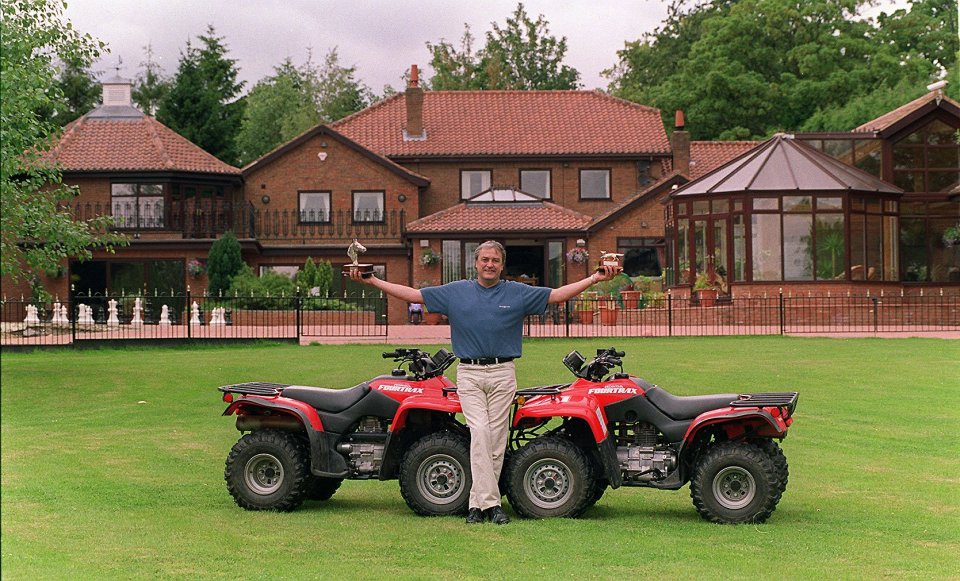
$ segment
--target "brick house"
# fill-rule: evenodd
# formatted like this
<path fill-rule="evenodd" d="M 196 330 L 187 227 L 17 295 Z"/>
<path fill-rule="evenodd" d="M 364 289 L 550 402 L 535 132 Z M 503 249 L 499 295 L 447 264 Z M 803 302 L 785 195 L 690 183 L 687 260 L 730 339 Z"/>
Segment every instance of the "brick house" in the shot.
<path fill-rule="evenodd" d="M 422 91 L 414 67 L 408 89 L 337 122 L 312 128 L 241 169 L 225 165 L 130 105 L 130 83 L 119 79 L 105 83 L 105 104 L 68 126 L 53 154 L 63 167 L 65 182 L 81 186 L 77 215 L 111 212 L 132 243 L 113 255 L 97 251 L 92 262 L 69 264 L 68 276 L 44 281 L 51 292 L 65 297 L 72 282 L 77 290 L 204 289 L 206 280 L 188 276 L 186 263 L 204 260 L 213 241 L 229 228 L 240 238 L 244 260 L 260 273 L 270 270 L 292 274 L 310 257 L 329 260 L 337 271 L 347 260 L 345 249 L 354 237 L 368 247 L 363 259 L 390 281 L 421 287 L 472 276 L 472 250 L 485 239 L 499 239 L 508 250 L 506 277 L 554 287 L 584 277 L 591 265 L 568 260 L 569 251 L 582 246 L 595 259 L 601 251 L 622 252 L 628 275 L 662 276 L 679 290 L 689 289 L 692 275 L 679 279 L 682 238 L 690 262 L 698 259 L 693 249 L 708 242 L 688 227 L 686 238 L 678 237 L 679 192 L 689 201 L 698 200 L 695 189 L 764 146 L 755 142 L 690 142 L 679 113 L 675 129 L 668 138 L 659 110 L 617 99 L 597 91 Z M 956 141 L 943 142 L 960 128 L 960 109 L 954 101 L 931 93 L 852 132 L 795 136 L 823 153 L 864 171 L 903 194 L 891 235 L 917 231 L 924 243 L 912 246 L 894 238 L 880 238 L 891 248 L 899 248 L 900 259 L 889 280 L 898 286 L 909 277 L 904 256 L 923 252 L 928 278 L 909 284 L 952 283 L 950 265 L 958 260 L 935 245 L 950 223 L 960 222 Z M 869 282 L 859 277 L 853 252 L 855 233 L 876 228 L 872 211 L 859 212 L 851 201 L 841 209 L 846 236 L 841 282 L 849 286 Z M 773 284 L 831 288 L 837 281 L 780 279 Z M 390 324 L 403 323 L 407 308 L 391 299 L 388 309 Z M 759 288 L 772 282 L 746 279 L 736 282 Z M 350 282 L 337 280 L 338 292 L 350 292 Z M 733 252 L 737 241 L 727 239 L 724 252 Z M 941 260 L 943 277 L 932 275 Z M 703 246 L 704 257 L 717 250 Z"/>

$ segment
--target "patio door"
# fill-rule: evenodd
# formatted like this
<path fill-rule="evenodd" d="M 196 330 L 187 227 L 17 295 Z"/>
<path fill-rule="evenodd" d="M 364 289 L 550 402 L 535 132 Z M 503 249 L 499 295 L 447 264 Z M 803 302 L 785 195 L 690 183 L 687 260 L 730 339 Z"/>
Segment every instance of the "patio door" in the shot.
<path fill-rule="evenodd" d="M 719 218 L 694 219 L 692 229 L 693 243 L 691 249 L 693 253 L 692 262 L 694 269 L 692 281 L 701 273 L 706 273 L 709 278 L 721 278 L 725 282 L 728 278 L 730 259 L 729 227 L 728 218 Z"/>

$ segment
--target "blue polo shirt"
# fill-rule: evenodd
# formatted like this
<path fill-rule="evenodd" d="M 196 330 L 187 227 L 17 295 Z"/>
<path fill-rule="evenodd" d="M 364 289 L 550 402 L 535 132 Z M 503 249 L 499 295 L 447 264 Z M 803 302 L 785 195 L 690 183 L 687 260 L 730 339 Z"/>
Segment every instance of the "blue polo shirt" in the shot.
<path fill-rule="evenodd" d="M 436 287 L 421 288 L 424 303 L 429 311 L 447 315 L 451 328 L 451 341 L 455 355 L 461 358 L 504 357 L 521 357 L 523 321 L 526 315 L 544 314 L 552 288 L 536 287 L 512 281 L 502 280 L 488 289 L 475 280 L 460 280 Z"/>

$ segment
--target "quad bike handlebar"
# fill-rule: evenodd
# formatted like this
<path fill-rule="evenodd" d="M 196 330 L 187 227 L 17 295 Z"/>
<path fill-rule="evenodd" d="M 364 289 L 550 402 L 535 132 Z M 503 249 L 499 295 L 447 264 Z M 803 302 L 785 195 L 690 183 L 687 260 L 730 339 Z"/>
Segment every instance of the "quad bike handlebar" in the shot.
<path fill-rule="evenodd" d="M 573 351 L 563 358 L 563 363 L 576 377 L 600 383 L 612 368 L 619 367 L 623 374 L 622 359 L 625 355 L 625 351 L 619 351 L 614 347 L 606 349 L 598 349 L 596 357 L 588 362 L 578 351 Z"/>
<path fill-rule="evenodd" d="M 405 363 L 409 371 L 416 379 L 421 380 L 439 376 L 455 361 L 456 357 L 446 349 L 441 348 L 433 355 L 417 348 L 398 348 L 393 351 L 381 353 L 384 359 L 392 359 L 399 363 L 398 370 L 402 371 L 402 367 Z"/>

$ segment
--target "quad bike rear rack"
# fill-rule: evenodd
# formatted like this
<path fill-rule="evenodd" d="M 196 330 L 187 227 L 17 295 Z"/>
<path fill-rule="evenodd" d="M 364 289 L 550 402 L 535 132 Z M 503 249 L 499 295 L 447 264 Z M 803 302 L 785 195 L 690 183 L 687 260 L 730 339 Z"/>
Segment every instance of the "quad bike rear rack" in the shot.
<path fill-rule="evenodd" d="M 283 384 L 264 382 L 246 382 L 248 383 L 235 384 L 218 387 L 219 390 L 225 393 L 235 393 L 245 395 L 272 396 L 279 396 L 284 389 L 290 386 L 289 384 Z"/>
<path fill-rule="evenodd" d="M 792 416 L 798 400 L 798 392 L 769 392 L 767 393 L 762 393 L 744 394 L 730 403 L 730 407 L 785 407 Z"/>

